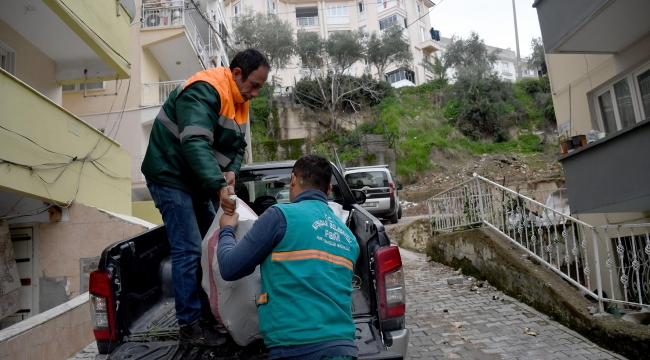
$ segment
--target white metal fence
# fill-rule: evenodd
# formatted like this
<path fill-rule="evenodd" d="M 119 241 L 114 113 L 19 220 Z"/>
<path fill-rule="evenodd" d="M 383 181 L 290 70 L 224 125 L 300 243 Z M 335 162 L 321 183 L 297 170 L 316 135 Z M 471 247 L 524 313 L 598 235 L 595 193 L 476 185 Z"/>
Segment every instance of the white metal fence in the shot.
<path fill-rule="evenodd" d="M 319 17 L 298 17 L 297 19 L 296 17 L 297 25 L 300 26 L 310 26 L 319 25 L 318 18 Z"/>
<path fill-rule="evenodd" d="M 598 301 L 600 312 L 604 311 L 605 303 L 618 303 L 633 307 L 650 306 L 650 224 L 636 224 L 613 226 L 593 226 L 570 216 L 564 204 L 555 205 L 549 197 L 564 198 L 552 193 L 546 199 L 538 194 L 539 201 L 482 177 L 478 176 L 437 195 L 427 201 L 429 210 L 431 231 L 435 233 L 486 226 L 500 232 L 534 258 Z"/>
<path fill-rule="evenodd" d="M 162 105 L 167 99 L 172 91 L 179 85 L 186 80 L 180 80 L 178 81 L 173 81 L 150 83 L 146 83 L 142 84 L 142 106 L 153 105 Z"/>
<path fill-rule="evenodd" d="M 217 59 L 225 47 L 218 35 L 213 30 L 216 23 L 211 24 L 201 17 L 199 21 L 206 22 L 205 26 L 213 25 L 208 30 L 209 36 L 204 39 L 201 35 L 192 14 L 198 14 L 195 9 L 190 8 L 186 8 L 184 1 L 180 0 L 151 0 L 142 3 L 142 29 L 151 29 L 184 26 L 191 44 L 200 60 L 204 69 L 215 67 L 221 65 Z"/>

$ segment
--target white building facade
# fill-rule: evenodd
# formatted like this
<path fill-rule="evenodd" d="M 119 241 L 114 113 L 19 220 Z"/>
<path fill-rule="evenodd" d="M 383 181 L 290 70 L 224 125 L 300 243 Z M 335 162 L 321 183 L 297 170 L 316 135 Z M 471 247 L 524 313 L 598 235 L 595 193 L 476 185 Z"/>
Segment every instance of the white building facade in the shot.
<path fill-rule="evenodd" d="M 408 43 L 413 56 L 413 62 L 409 68 L 400 68 L 393 66 L 386 69 L 384 81 L 386 80 L 395 86 L 421 85 L 435 76 L 421 65 L 423 61 L 430 61 L 433 54 L 441 48 L 439 43 L 432 39 L 430 21 L 428 13 L 435 4 L 428 0 L 402 0 L 348 1 L 326 0 L 322 1 L 300 0 L 224 0 L 225 13 L 229 15 L 229 24 L 231 28 L 233 23 L 243 12 L 251 9 L 275 15 L 292 23 L 296 32 L 300 29 L 317 32 L 324 40 L 335 31 L 353 31 L 360 30 L 368 34 L 379 33 L 393 24 L 402 24 L 406 28 L 404 38 Z M 301 70 L 300 60 L 296 58 L 287 68 L 272 72 L 276 83 L 283 86 L 291 86 L 307 72 Z M 360 62 L 349 72 L 359 76 L 367 72 L 378 77 L 376 69 Z"/>

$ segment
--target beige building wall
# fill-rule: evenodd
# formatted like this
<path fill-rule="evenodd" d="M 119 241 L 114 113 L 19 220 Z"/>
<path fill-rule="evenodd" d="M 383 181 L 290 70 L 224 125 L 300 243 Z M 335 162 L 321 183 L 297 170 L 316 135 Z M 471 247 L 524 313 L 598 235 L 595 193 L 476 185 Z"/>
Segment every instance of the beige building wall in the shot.
<path fill-rule="evenodd" d="M 148 227 L 112 215 L 102 210 L 80 204 L 74 204 L 69 211 L 70 220 L 66 222 L 59 222 L 41 223 L 39 227 L 40 265 L 41 276 L 55 279 L 63 284 L 67 283 L 66 294 L 69 299 L 74 298 L 88 289 L 80 289 L 82 283 L 87 285 L 90 270 L 81 268 L 80 259 L 98 258 L 106 247 L 118 241 L 146 231 Z M 81 278 L 83 272 L 85 279 Z"/>
<path fill-rule="evenodd" d="M 429 10 L 427 2 L 418 0 L 389 1 L 386 9 L 376 3 L 363 1 L 365 8 L 365 18 L 360 15 L 358 5 L 359 1 L 285 1 L 275 0 L 277 16 L 281 19 L 289 21 L 297 32 L 299 28 L 304 30 L 318 32 L 322 38 L 326 39 L 329 32 L 345 30 L 357 31 L 364 27 L 369 34 L 373 32 L 380 32 L 379 20 L 394 14 L 398 14 L 406 18 L 409 26 L 407 30 L 410 45 L 410 49 L 413 54 L 413 61 L 410 70 L 415 71 L 415 85 L 422 84 L 428 80 L 424 68 L 421 64 L 424 56 L 436 51 L 432 48 L 423 52 L 420 34 L 420 26 L 425 30 L 425 40 L 429 39 L 428 46 L 432 43 L 429 31 L 431 27 L 429 18 L 426 14 Z M 232 29 L 232 18 L 235 5 L 240 4 L 241 10 L 245 12 L 250 8 L 260 12 L 266 12 L 268 7 L 268 0 L 230 0 L 224 2 L 225 11 Z M 299 81 L 302 76 L 298 57 L 283 70 L 273 70 L 272 74 L 282 79 L 281 86 L 294 86 L 294 78 Z M 296 18 L 296 7 L 308 7 L 313 6 L 318 7 L 318 25 L 298 26 Z M 349 17 L 349 24 L 327 24 L 326 6 L 347 6 Z M 355 72 L 358 77 L 366 71 L 363 63 L 359 62 L 356 66 Z M 371 67 L 369 72 L 377 78 L 377 68 Z M 386 73 L 398 69 L 394 65 L 386 68 Z M 417 13 L 417 4 L 420 5 L 421 12 Z"/>
<path fill-rule="evenodd" d="M 584 135 L 593 129 L 603 131 L 597 119 L 596 106 L 592 98 L 595 92 L 646 63 L 650 62 L 650 37 L 646 37 L 619 54 L 614 55 L 582 54 L 547 54 L 546 57 L 558 127 L 567 126 L 570 119 L 571 135 Z"/>
<path fill-rule="evenodd" d="M 62 100 L 62 95 L 61 86 L 55 80 L 56 70 L 56 63 L 14 29 L 1 19 L 0 22 L 0 40 L 13 49 L 16 53 L 16 72 L 14 75 L 42 94 L 61 106 Z"/>

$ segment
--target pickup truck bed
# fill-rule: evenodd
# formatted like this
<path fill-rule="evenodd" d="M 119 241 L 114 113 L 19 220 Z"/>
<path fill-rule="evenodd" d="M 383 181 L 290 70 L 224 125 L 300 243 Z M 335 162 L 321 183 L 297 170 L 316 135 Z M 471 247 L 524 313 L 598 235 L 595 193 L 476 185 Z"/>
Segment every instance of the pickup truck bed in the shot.
<path fill-rule="evenodd" d="M 266 359 L 268 351 L 261 340 L 242 348 L 231 340 L 223 346 L 207 350 L 180 346 L 177 341 L 178 327 L 175 315 L 170 249 L 165 228 L 161 226 L 111 245 L 103 251 L 98 267 L 90 276 L 91 314 L 94 325 L 94 332 L 100 354 L 109 354 L 109 360 L 234 359 Z M 404 359 L 408 342 L 408 331 L 405 327 L 404 278 L 398 249 L 391 245 L 381 223 L 360 206 L 338 170 L 334 167 L 332 199 L 350 213 L 348 224 L 362 249 L 356 264 L 351 307 L 357 330 L 355 339 L 360 359 Z M 266 186 L 273 175 L 280 179 L 290 176 L 293 162 L 243 165 L 240 171 L 240 181 L 250 187 L 242 190 L 275 190 L 276 186 Z M 384 280 L 391 275 L 390 284 Z M 387 294 L 390 290 L 391 295 L 389 303 Z"/>

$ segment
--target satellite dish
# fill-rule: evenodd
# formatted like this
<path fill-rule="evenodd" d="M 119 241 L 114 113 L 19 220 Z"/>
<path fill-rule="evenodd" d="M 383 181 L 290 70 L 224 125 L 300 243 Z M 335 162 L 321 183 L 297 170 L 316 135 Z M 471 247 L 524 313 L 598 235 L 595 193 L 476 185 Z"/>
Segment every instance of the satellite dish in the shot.
<path fill-rule="evenodd" d="M 159 16 L 155 14 L 152 14 L 148 16 L 146 20 L 147 27 L 156 27 L 160 25 L 161 20 L 160 16 Z"/>

